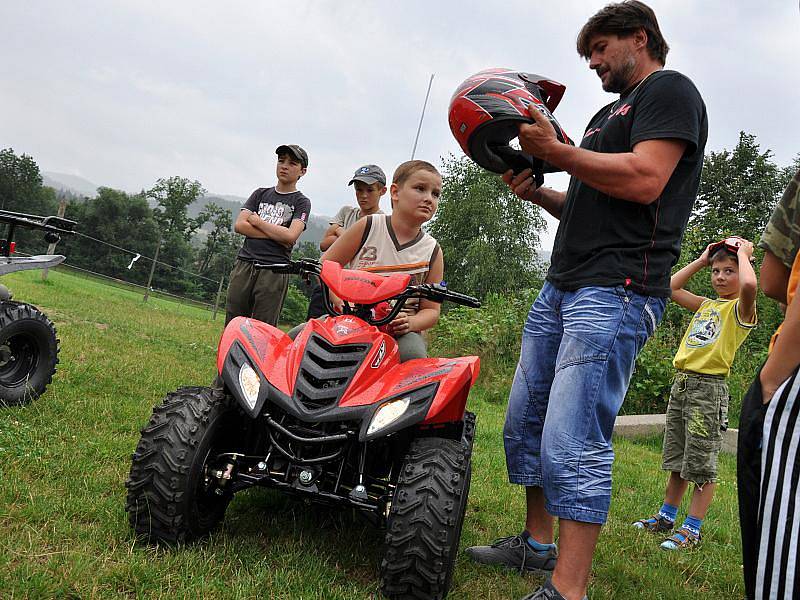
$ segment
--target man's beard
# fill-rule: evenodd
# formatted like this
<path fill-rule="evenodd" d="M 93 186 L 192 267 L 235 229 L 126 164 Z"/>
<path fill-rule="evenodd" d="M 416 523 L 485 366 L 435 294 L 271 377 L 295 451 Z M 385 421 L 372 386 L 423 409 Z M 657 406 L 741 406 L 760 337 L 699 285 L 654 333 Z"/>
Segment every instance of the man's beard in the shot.
<path fill-rule="evenodd" d="M 604 91 L 614 93 L 622 93 L 630 87 L 631 79 L 636 67 L 636 62 L 633 56 L 629 55 L 621 65 L 617 68 L 613 68 L 609 70 L 608 78 L 602 86 Z"/>

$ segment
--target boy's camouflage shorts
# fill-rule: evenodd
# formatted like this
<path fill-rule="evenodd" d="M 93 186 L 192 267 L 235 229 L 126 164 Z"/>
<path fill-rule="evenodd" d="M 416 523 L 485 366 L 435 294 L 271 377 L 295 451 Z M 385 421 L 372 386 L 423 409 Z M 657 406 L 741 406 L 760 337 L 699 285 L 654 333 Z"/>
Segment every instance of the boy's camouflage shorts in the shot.
<path fill-rule="evenodd" d="M 675 375 L 667 408 L 662 469 L 680 473 L 681 478 L 699 485 L 717 481 L 717 461 L 722 443 L 722 432 L 728 427 L 728 411 L 729 391 L 724 376 L 708 375 L 679 371 Z"/>

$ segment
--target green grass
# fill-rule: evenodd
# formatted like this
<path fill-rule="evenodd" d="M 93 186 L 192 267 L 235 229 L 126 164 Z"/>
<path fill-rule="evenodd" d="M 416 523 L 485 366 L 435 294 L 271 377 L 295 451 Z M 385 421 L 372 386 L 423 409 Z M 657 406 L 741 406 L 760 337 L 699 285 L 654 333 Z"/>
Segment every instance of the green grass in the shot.
<path fill-rule="evenodd" d="M 55 321 L 62 346 L 60 369 L 46 395 L 26 407 L 0 408 L 0 596 L 6 598 L 200 598 L 351 599 L 377 597 L 377 566 L 382 536 L 353 514 L 307 506 L 269 491 L 251 490 L 235 497 L 222 528 L 206 542 L 177 549 L 155 549 L 134 541 L 124 510 L 125 487 L 131 454 L 152 408 L 165 393 L 181 385 L 209 383 L 214 375 L 214 356 L 223 318 L 212 322 L 208 311 L 154 298 L 143 304 L 138 294 L 54 271 L 44 283 L 36 271 L 3 277 L 18 299 L 36 304 Z M 723 456 L 719 492 L 704 527 L 705 539 L 701 549 L 685 554 L 668 554 L 658 549 L 658 539 L 632 529 L 629 523 L 659 507 L 665 479 L 659 468 L 659 440 L 617 441 L 612 512 L 596 555 L 590 592 L 592 599 L 742 598 L 733 460 Z M 523 496 L 519 488 L 507 484 L 501 434 L 504 410 L 501 391 L 476 388 L 469 405 L 479 415 L 472 487 L 461 547 L 517 532 L 522 528 Z M 537 578 L 474 565 L 461 553 L 450 598 L 520 598 L 539 583 Z"/>

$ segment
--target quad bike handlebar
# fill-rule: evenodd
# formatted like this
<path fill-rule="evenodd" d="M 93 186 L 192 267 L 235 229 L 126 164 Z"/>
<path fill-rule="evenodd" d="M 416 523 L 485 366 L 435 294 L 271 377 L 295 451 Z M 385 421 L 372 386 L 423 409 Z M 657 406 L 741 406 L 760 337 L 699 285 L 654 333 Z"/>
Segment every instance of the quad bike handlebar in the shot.
<path fill-rule="evenodd" d="M 64 234 L 70 235 L 74 233 L 75 221 L 57 216 L 42 216 L 4 210 L 0 209 L 0 223 L 8 225 L 5 235 L 0 240 L 0 276 L 16 271 L 47 268 L 54 267 L 64 261 L 65 256 L 59 255 L 12 256 L 15 246 L 13 240 L 16 227 L 44 230 L 45 234 L 45 240 L 49 243 L 57 243 Z"/>
<path fill-rule="evenodd" d="M 0 210 L 0 222 L 6 223 L 10 225 L 26 227 L 26 228 L 39 229 L 59 234 L 70 234 L 74 233 L 74 228 L 77 223 L 72 220 L 56 216 L 41 216 L 4 210 Z"/>
<path fill-rule="evenodd" d="M 396 318 L 403 308 L 407 300 L 413 298 L 426 299 L 439 303 L 447 301 L 473 308 L 481 308 L 481 302 L 476 298 L 449 290 L 443 283 L 427 284 L 410 285 L 405 290 L 391 298 L 370 304 L 356 304 L 355 309 L 351 309 L 346 300 L 344 306 L 344 314 L 355 314 L 371 324 L 379 327 L 387 324 Z M 302 275 L 312 275 L 318 278 L 323 289 L 323 298 L 326 309 L 329 314 L 334 316 L 340 314 L 334 310 L 327 292 L 329 287 L 320 276 L 322 268 L 320 261 L 306 258 L 296 261 L 292 260 L 288 262 L 268 265 L 256 263 L 255 267 L 269 270 L 279 273 Z M 379 304 L 389 300 L 394 302 L 390 311 L 383 317 L 376 317 L 372 310 Z"/>

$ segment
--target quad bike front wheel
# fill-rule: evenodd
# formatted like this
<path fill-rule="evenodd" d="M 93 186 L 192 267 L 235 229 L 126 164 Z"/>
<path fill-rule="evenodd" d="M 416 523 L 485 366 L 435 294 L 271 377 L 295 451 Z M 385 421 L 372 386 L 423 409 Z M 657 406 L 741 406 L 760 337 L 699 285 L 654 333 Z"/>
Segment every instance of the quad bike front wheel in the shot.
<path fill-rule="evenodd" d="M 0 404 L 13 405 L 21 405 L 39 397 L 52 380 L 58 362 L 59 344 L 54 325 L 46 315 L 30 304 L 4 300 L 0 305 Z"/>
<path fill-rule="evenodd" d="M 471 477 L 471 455 L 474 415 L 468 414 L 465 426 L 465 437 L 460 441 L 436 437 L 418 438 L 412 442 L 402 464 L 388 519 L 383 558 L 380 569 L 383 594 L 394 600 L 440 600 L 446 597 L 451 584 L 468 497 Z"/>
<path fill-rule="evenodd" d="M 209 484 L 211 470 L 218 466 L 215 462 L 219 453 L 231 450 L 242 433 L 241 422 L 237 421 L 238 411 L 232 407 L 224 393 L 204 387 L 185 387 L 168 394 L 160 405 L 155 407 L 148 425 L 142 430 L 140 440 L 133 455 L 130 476 L 126 483 L 128 490 L 126 510 L 129 514 L 129 521 L 136 534 L 150 543 L 176 544 L 193 541 L 210 533 L 221 521 L 232 496 L 226 491 Z"/>

